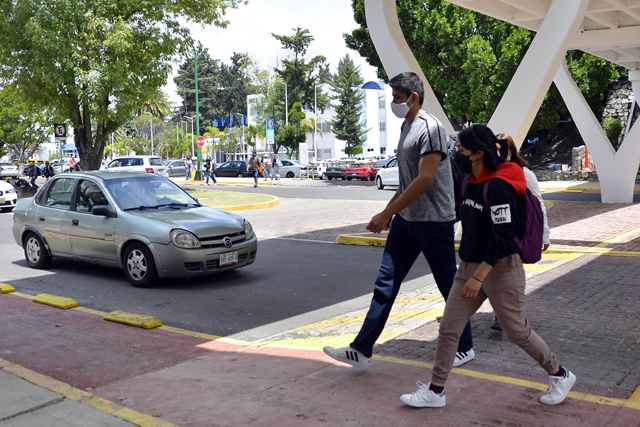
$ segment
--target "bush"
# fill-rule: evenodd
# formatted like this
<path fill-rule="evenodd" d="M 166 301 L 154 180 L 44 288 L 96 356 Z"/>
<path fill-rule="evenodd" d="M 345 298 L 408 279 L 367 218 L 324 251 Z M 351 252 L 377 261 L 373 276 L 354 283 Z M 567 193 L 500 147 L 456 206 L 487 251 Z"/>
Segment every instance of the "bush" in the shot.
<path fill-rule="evenodd" d="M 606 135 L 613 146 L 617 149 L 619 144 L 618 145 L 619 138 L 623 130 L 622 122 L 618 119 L 613 117 L 608 117 L 603 121 L 602 125 Z"/>
<path fill-rule="evenodd" d="M 348 155 L 354 155 L 363 153 L 363 147 L 357 146 L 351 146 L 345 148 L 345 154 Z"/>

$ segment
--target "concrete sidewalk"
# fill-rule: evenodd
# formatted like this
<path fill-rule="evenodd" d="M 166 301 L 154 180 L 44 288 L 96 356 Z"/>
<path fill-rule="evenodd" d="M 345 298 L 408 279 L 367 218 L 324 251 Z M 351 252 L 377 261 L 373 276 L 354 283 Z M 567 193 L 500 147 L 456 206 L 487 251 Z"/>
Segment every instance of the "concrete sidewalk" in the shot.
<path fill-rule="evenodd" d="M 342 345 L 354 337 L 366 308 L 258 342 L 244 342 L 165 327 L 145 330 L 103 321 L 100 313 L 85 309 L 62 310 L 33 303 L 18 292 L 0 296 L 0 426 L 47 426 L 138 425 L 142 426 L 331 425 L 421 426 L 430 421 L 445 426 L 469 425 L 640 426 L 640 328 L 640 263 L 640 205 L 607 205 L 595 202 L 556 202 L 549 212 L 552 246 L 542 262 L 528 267 L 527 314 L 536 331 L 546 340 L 561 362 L 575 373 L 579 380 L 564 404 L 550 407 L 537 402 L 547 386 L 546 374 L 499 332 L 489 329 L 493 313 L 486 303 L 472 319 L 476 359 L 453 372 L 447 384 L 447 407 L 439 409 L 412 409 L 399 402 L 399 395 L 417 390 L 413 380 L 428 382 L 442 302 L 432 284 L 417 292 L 400 294 L 387 329 L 377 344 L 369 371 L 362 372 L 335 362 L 321 352 L 322 345 Z"/>

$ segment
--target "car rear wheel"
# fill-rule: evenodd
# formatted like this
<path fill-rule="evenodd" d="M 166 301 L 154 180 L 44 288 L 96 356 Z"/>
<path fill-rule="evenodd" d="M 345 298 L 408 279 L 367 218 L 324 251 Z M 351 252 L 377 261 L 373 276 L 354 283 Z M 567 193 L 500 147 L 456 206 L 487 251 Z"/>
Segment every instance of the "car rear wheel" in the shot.
<path fill-rule="evenodd" d="M 334 178 L 332 177 L 326 177 L 327 180 L 331 180 Z"/>
<path fill-rule="evenodd" d="M 24 240 L 24 248 L 25 258 L 30 267 L 37 269 L 43 269 L 48 267 L 51 262 L 51 258 L 41 238 L 35 233 L 29 233 Z"/>
<path fill-rule="evenodd" d="M 377 177 L 376 180 L 376 185 L 379 190 L 385 189 L 384 188 L 384 184 L 383 186 L 382 179 L 379 177 Z"/>
<path fill-rule="evenodd" d="M 323 180 L 327 179 L 327 177 L 326 173 L 323 173 L 321 179 Z"/>
<path fill-rule="evenodd" d="M 372 176 L 368 175 L 369 181 L 374 181 L 375 178 Z"/>
<path fill-rule="evenodd" d="M 237 177 L 240 178 L 244 177 L 244 176 L 241 172 L 239 173 L 238 173 Z"/>
<path fill-rule="evenodd" d="M 151 286 L 157 281 L 157 272 L 154 259 L 149 249 L 141 243 L 135 242 L 127 247 L 123 256 L 124 272 L 127 279 L 133 286 L 142 288 Z"/>
<path fill-rule="evenodd" d="M 287 172 L 286 177 L 287 178 L 294 178 L 295 176 L 296 175 L 292 172 Z"/>

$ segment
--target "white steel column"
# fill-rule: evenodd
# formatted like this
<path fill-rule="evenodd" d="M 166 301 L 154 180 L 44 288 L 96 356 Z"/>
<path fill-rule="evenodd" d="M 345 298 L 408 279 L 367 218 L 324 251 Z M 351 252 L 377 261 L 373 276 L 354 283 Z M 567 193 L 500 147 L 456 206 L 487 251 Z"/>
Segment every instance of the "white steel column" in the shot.
<path fill-rule="evenodd" d="M 411 71 L 416 73 L 423 82 L 425 92 L 423 106 L 424 110 L 436 116 L 443 124 L 447 133 L 454 134 L 454 129 L 435 95 L 419 65 L 409 47 L 401 30 L 398 19 L 395 0 L 365 0 L 365 10 L 368 30 L 389 79 L 403 72 Z"/>
<path fill-rule="evenodd" d="M 488 125 L 495 133 L 506 133 L 512 136 L 516 145 L 520 147 L 526 136 L 555 76 L 573 36 L 582 22 L 589 4 L 589 0 L 553 0 L 548 12 L 534 39 L 511 81 Z"/>
<path fill-rule="evenodd" d="M 617 152 L 610 143 L 604 131 L 569 72 L 564 61 L 556 76 L 554 81 L 572 116 L 581 135 L 594 159 L 601 188 L 602 203 L 632 203 L 634 190 L 635 180 L 640 162 L 640 126 L 636 123 L 627 135 Z M 630 71 L 629 76 L 636 98 L 640 95 L 640 71 Z"/>

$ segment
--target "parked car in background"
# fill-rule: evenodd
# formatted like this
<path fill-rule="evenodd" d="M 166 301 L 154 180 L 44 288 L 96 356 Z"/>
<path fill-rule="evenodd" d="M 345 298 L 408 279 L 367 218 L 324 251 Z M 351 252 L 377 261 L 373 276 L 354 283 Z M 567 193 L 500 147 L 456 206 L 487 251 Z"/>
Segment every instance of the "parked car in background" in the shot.
<path fill-rule="evenodd" d="M 228 161 L 223 163 L 216 168 L 215 175 L 217 177 L 246 177 L 253 176 L 251 172 L 247 171 L 247 161 Z"/>
<path fill-rule="evenodd" d="M 364 163 L 362 164 L 353 164 L 349 166 L 346 172 L 346 180 L 356 179 L 372 181 L 376 178 L 377 172 L 373 164 Z"/>
<path fill-rule="evenodd" d="M 167 176 L 179 176 L 184 177 L 186 173 L 185 159 L 177 159 L 179 160 L 165 161 L 166 169 Z"/>
<path fill-rule="evenodd" d="M 0 212 L 7 213 L 12 211 L 16 205 L 17 201 L 17 194 L 13 186 L 7 182 L 4 181 L 0 181 Z"/>
<path fill-rule="evenodd" d="M 336 179 L 340 178 L 341 179 L 346 179 L 346 174 L 348 167 L 349 169 L 349 164 L 342 162 L 338 163 L 333 163 L 328 166 L 326 172 L 326 176 L 328 180 Z"/>
<path fill-rule="evenodd" d="M 280 177 L 293 178 L 300 178 L 302 174 L 302 176 L 307 176 L 307 165 L 301 165 L 298 161 L 287 159 L 281 159 L 282 166 L 279 169 L 278 173 Z"/>
<path fill-rule="evenodd" d="M 69 172 L 70 170 L 70 166 L 69 159 L 66 159 L 66 158 L 61 160 L 59 159 L 51 161 L 50 163 L 53 167 L 55 172 L 58 173 Z"/>
<path fill-rule="evenodd" d="M 157 156 L 139 155 L 141 156 L 124 156 L 113 159 L 107 166 L 107 170 L 110 172 L 135 172 L 135 171 L 152 173 L 157 175 L 166 176 L 166 168 L 161 158 Z"/>
<path fill-rule="evenodd" d="M 386 186 L 399 186 L 399 179 L 397 159 L 395 158 L 388 161 L 386 165 L 382 168 L 378 170 L 377 175 L 375 179 L 377 188 L 381 190 Z"/>
<path fill-rule="evenodd" d="M 49 180 L 34 197 L 19 200 L 14 214 L 13 237 L 23 249 L 26 260 L 31 268 L 46 269 L 54 256 L 122 268 L 128 281 L 135 287 L 149 287 L 160 278 L 185 278 L 203 276 L 246 266 L 255 262 L 257 251 L 257 238 L 249 222 L 237 214 L 203 206 L 182 189 L 165 177 L 149 173 L 93 171 L 59 174 Z"/>
<path fill-rule="evenodd" d="M 19 176 L 19 168 L 12 163 L 8 162 L 3 162 L 1 163 L 0 164 L 0 178 L 3 179 L 10 178 L 14 178 Z"/>

